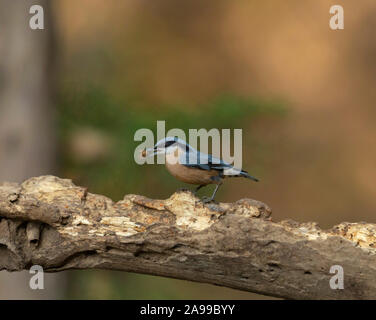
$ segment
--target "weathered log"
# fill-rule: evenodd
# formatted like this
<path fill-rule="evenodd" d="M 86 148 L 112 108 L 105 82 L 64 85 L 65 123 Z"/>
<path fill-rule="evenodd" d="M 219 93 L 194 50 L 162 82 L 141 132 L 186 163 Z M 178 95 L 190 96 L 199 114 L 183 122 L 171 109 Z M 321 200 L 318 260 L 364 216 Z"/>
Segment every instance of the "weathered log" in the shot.
<path fill-rule="evenodd" d="M 0 270 L 17 271 L 28 269 L 33 265 L 41 265 L 47 273 L 71 269 L 86 269 L 93 268 L 119 270 L 170 277 L 214 284 L 277 297 L 297 299 L 365 299 L 376 298 L 376 250 L 374 246 L 376 225 L 364 223 L 342 223 L 329 230 L 321 230 L 316 223 L 299 223 L 291 221 L 271 222 L 271 208 L 257 200 L 243 199 L 234 203 L 204 204 L 189 191 L 175 193 L 167 200 L 154 200 L 138 195 L 126 195 L 123 200 L 115 203 L 107 197 L 88 193 L 86 188 L 75 186 L 71 181 L 51 176 L 44 176 L 30 179 L 21 184 L 9 183 L 0 184 Z M 332 290 L 328 282 L 333 275 L 328 272 L 333 265 L 341 265 L 344 270 L 344 290 Z"/>

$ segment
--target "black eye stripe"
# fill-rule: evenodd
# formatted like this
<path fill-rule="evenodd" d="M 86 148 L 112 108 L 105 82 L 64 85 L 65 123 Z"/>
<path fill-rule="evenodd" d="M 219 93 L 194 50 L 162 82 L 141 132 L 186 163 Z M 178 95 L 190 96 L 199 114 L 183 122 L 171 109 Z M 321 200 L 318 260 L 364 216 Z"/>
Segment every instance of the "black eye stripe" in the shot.
<path fill-rule="evenodd" d="M 164 147 L 166 148 L 174 144 L 176 142 L 174 141 L 168 141 L 166 142 Z"/>

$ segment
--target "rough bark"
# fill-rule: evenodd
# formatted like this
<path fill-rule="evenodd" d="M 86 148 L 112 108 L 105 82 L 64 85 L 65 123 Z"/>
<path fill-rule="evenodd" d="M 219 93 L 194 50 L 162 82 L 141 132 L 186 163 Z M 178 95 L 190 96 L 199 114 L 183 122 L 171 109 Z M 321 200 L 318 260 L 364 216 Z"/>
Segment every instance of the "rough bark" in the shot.
<path fill-rule="evenodd" d="M 107 197 L 88 193 L 86 188 L 75 186 L 71 181 L 51 176 L 44 176 L 30 179 L 21 184 L 7 183 L 0 184 L 0 270 L 17 271 L 27 269 L 36 264 L 41 265 L 47 273 L 71 269 L 85 269 L 94 268 L 118 270 L 157 275 L 220 285 L 232 288 L 278 297 L 298 299 L 367 299 L 376 297 L 376 251 L 374 247 L 376 225 L 364 223 L 342 223 L 329 230 L 321 230 L 316 223 L 300 223 L 289 221 L 276 223 L 271 221 L 271 211 L 267 205 L 255 200 L 243 199 L 233 203 L 203 204 L 190 192 L 177 192 L 166 200 L 154 200 L 138 195 L 126 195 L 123 200 L 115 203 Z M 328 282 L 332 276 L 329 272 L 331 265 L 341 265 L 344 269 L 344 290 L 332 290 Z"/>

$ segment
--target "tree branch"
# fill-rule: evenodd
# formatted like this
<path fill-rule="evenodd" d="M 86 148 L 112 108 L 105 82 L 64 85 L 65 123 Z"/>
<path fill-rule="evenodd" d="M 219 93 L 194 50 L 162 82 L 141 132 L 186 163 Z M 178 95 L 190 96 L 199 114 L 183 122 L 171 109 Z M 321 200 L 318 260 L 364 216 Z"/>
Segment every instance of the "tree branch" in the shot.
<path fill-rule="evenodd" d="M 177 192 L 166 200 L 153 200 L 137 195 L 128 195 L 116 203 L 104 196 L 91 194 L 84 188 L 75 186 L 71 181 L 51 176 L 43 176 L 29 179 L 22 184 L 6 183 L 0 184 L 0 270 L 17 271 L 28 269 L 35 264 L 41 265 L 47 273 L 71 269 L 85 269 L 94 268 L 118 270 L 157 275 L 220 285 L 232 288 L 279 297 L 298 299 L 367 299 L 376 297 L 376 249 L 374 249 L 376 225 L 364 223 L 342 223 L 328 231 L 321 230 L 316 223 L 298 223 L 291 221 L 275 223 L 270 220 L 271 211 L 264 203 L 244 198 L 234 203 L 203 204 L 189 192 Z M 341 265 L 344 270 L 345 290 L 332 290 L 328 283 L 332 276 L 329 272 L 331 265 Z"/>

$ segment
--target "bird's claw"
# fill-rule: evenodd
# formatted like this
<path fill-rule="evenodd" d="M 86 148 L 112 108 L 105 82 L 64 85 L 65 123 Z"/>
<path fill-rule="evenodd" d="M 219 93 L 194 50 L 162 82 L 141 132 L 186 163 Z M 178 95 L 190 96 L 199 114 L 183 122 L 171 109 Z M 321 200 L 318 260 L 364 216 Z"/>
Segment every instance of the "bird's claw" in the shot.
<path fill-rule="evenodd" d="M 215 202 L 214 201 L 214 199 L 210 197 L 211 198 L 207 197 L 204 197 L 201 199 L 202 203 L 206 204 L 205 203 Z"/>

